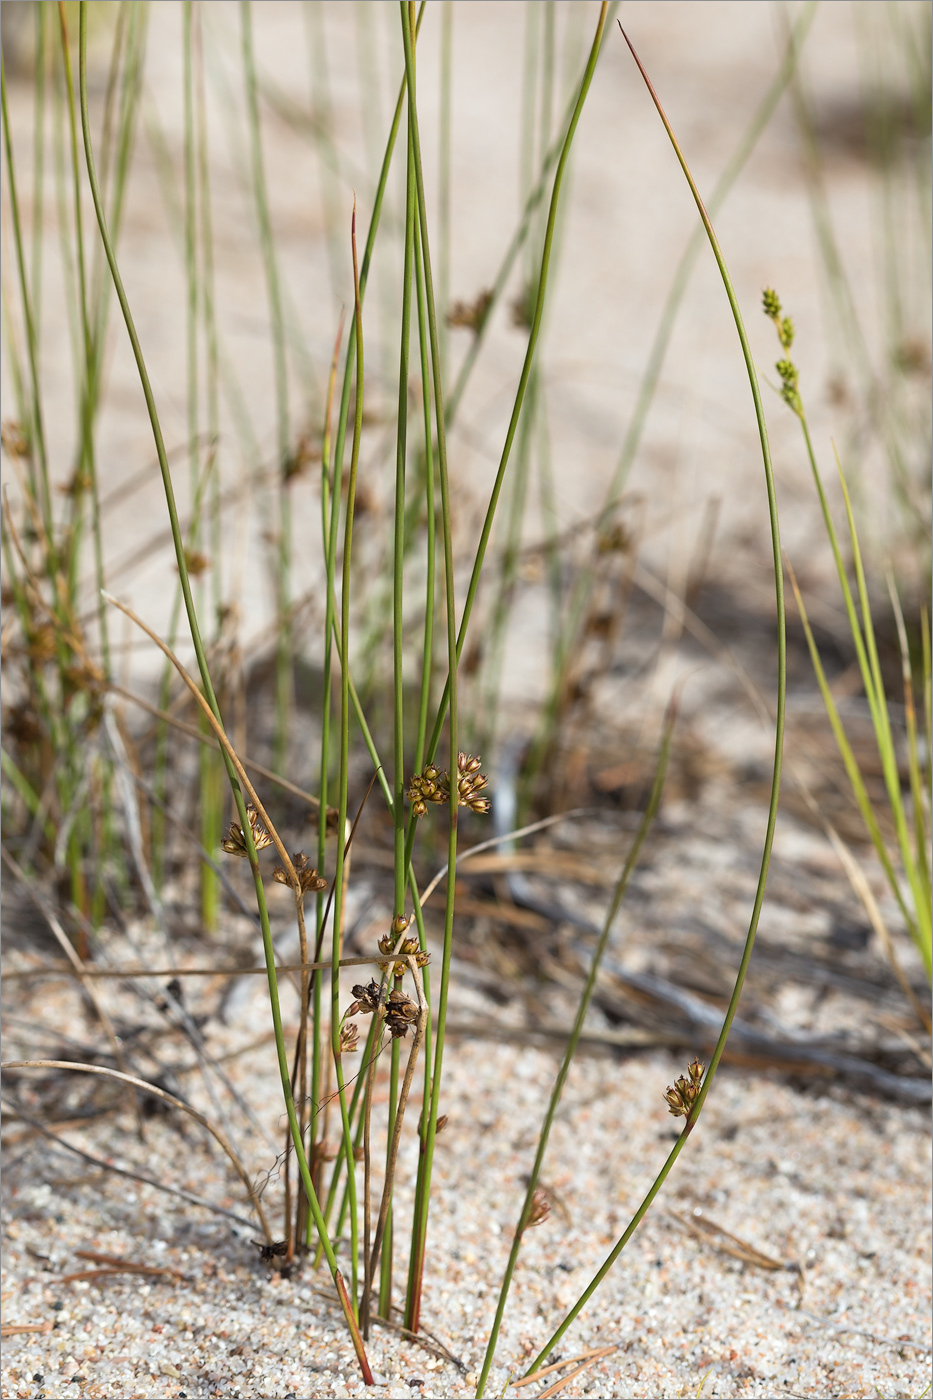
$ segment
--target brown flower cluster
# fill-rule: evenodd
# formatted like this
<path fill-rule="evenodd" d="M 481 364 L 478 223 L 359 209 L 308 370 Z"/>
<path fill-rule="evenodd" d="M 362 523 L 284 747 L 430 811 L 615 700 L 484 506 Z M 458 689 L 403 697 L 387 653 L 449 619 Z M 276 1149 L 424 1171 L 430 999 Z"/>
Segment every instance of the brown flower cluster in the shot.
<path fill-rule="evenodd" d="M 453 303 L 447 315 L 447 324 L 452 328 L 461 328 L 468 329 L 478 334 L 483 327 L 493 300 L 493 293 L 489 290 L 482 290 L 471 303 L 459 299 Z"/>
<path fill-rule="evenodd" d="M 680 1076 L 673 1086 L 668 1087 L 664 1096 L 668 1104 L 670 1113 L 674 1116 L 688 1116 L 692 1110 L 699 1094 L 705 1066 L 696 1058 L 688 1067 L 688 1077 Z"/>
<path fill-rule="evenodd" d="M 341 1026 L 339 1044 L 341 1054 L 356 1053 L 359 1049 L 358 1028 L 353 1022 L 348 1022 Z"/>
<path fill-rule="evenodd" d="M 459 752 L 456 782 L 458 805 L 467 807 L 478 815 L 488 813 L 491 806 L 489 797 L 480 795 L 488 782 L 487 776 L 479 771 L 481 767 L 481 757 Z M 451 792 L 450 774 L 446 771 L 441 772 L 432 763 L 424 769 L 423 773 L 413 776 L 407 794 L 414 814 L 418 817 L 425 815 L 428 802 L 443 805 L 449 803 Z"/>
<path fill-rule="evenodd" d="M 408 928 L 411 922 L 410 916 L 395 916 L 390 929 L 379 941 L 380 952 L 389 954 L 397 951 L 403 955 L 413 957 L 418 967 L 425 967 L 430 962 L 430 953 L 421 950 L 417 935 L 404 938 L 401 946 L 397 948 L 399 940 Z M 395 964 L 394 975 L 400 979 L 408 969 L 407 962 L 400 961 Z"/>
<path fill-rule="evenodd" d="M 309 866 L 305 852 L 298 852 L 292 856 L 292 863 L 298 879 L 300 891 L 303 895 L 313 892 L 320 892 L 327 888 L 327 880 L 319 876 L 316 868 Z M 277 866 L 273 872 L 273 879 L 277 882 L 293 888 L 293 882 L 287 871 L 283 867 Z"/>
<path fill-rule="evenodd" d="M 247 842 L 242 827 L 234 822 L 229 825 L 226 838 L 222 841 L 222 848 L 226 853 L 244 858 L 248 856 Z M 246 811 L 255 847 L 258 851 L 272 844 L 272 838 L 261 822 L 253 804 L 247 804 Z"/>
<path fill-rule="evenodd" d="M 404 1038 L 411 1027 L 418 1017 L 418 1007 L 410 998 L 398 989 L 394 989 L 388 993 L 385 1004 L 385 1023 L 393 1038 Z M 372 1014 L 379 1008 L 381 988 L 373 979 L 367 986 L 355 985 L 352 990 L 356 999 L 347 1010 L 346 1016 L 351 1017 L 358 1014 Z"/>
<path fill-rule="evenodd" d="M 534 1190 L 530 1204 L 526 1223 L 528 1227 L 535 1227 L 545 1223 L 550 1214 L 550 1203 L 545 1189 L 539 1186 Z"/>

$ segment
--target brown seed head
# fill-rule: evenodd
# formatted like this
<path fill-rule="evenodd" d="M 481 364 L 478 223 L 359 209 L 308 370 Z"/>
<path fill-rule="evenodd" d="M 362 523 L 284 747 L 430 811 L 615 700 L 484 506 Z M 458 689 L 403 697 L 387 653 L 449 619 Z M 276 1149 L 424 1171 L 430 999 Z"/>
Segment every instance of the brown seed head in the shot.
<path fill-rule="evenodd" d="M 29 441 L 26 433 L 18 422 L 10 420 L 0 425 L 0 443 L 7 455 L 13 458 L 25 458 L 29 453 Z"/>
<path fill-rule="evenodd" d="M 357 1052 L 359 1048 L 358 1028 L 353 1022 L 346 1022 L 340 1029 L 339 1053 L 348 1054 Z"/>
<path fill-rule="evenodd" d="M 542 1224 L 548 1219 L 550 1212 L 550 1204 L 546 1191 L 540 1186 L 535 1188 L 530 1205 L 527 1220 L 527 1227 L 534 1227 Z"/>
<path fill-rule="evenodd" d="M 378 1008 L 380 997 L 380 985 L 372 979 L 368 985 L 354 985 L 352 989 L 354 996 L 357 1000 L 354 1010 L 348 1010 L 347 1015 L 364 1014 L 371 1014 Z"/>
<path fill-rule="evenodd" d="M 221 846 L 226 853 L 246 858 L 248 854 L 246 839 L 240 824 L 233 822 L 228 828 L 227 835 Z M 272 844 L 272 838 L 263 826 L 253 805 L 248 803 L 246 810 L 255 848 L 258 851 Z"/>
<path fill-rule="evenodd" d="M 686 1117 L 690 1114 L 699 1095 L 702 1077 L 706 1067 L 696 1058 L 688 1068 L 688 1076 L 679 1076 L 673 1086 L 669 1086 L 665 1092 L 664 1097 L 668 1104 L 670 1113 L 676 1117 Z"/>
<path fill-rule="evenodd" d="M 473 302 L 455 300 L 447 314 L 447 322 L 450 327 L 468 329 L 476 333 L 481 329 L 493 300 L 492 291 L 484 290 L 478 294 Z"/>

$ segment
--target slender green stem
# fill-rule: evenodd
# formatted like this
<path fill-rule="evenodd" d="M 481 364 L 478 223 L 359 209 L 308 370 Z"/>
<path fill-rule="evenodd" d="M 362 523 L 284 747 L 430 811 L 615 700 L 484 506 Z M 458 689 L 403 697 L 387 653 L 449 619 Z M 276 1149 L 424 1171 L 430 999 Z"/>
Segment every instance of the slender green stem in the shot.
<path fill-rule="evenodd" d="M 70 552 L 64 562 L 67 573 L 69 602 L 73 607 L 76 597 L 80 551 L 82 508 L 85 495 L 90 497 L 95 566 L 98 595 L 97 610 L 102 662 L 105 678 L 110 678 L 110 648 L 106 606 L 102 594 L 106 582 L 105 575 L 94 432 L 94 420 L 98 394 L 94 374 L 95 360 L 86 271 L 77 126 L 71 58 L 64 5 L 60 2 L 59 11 L 62 53 L 67 95 L 74 202 L 75 256 L 77 268 L 82 350 L 80 376 L 80 432 L 81 452 L 72 497 L 74 516 Z M 105 801 L 102 840 L 94 843 L 96 850 L 92 914 L 96 922 L 101 916 L 104 905 L 103 868 L 113 844 L 113 836 L 109 795 L 109 776 L 104 772 Z M 84 840 L 73 846 L 76 864 L 79 860 Z"/>
<path fill-rule="evenodd" d="M 436 561 L 436 518 L 433 443 L 431 420 L 432 401 L 428 361 L 429 351 L 426 307 L 424 300 L 424 282 L 419 229 L 415 224 L 416 246 L 415 268 L 418 312 L 420 360 L 424 422 L 424 505 L 426 525 L 425 560 L 425 609 L 418 719 L 413 772 L 422 772 L 431 690 L 435 617 Z"/>
<path fill-rule="evenodd" d="M 242 41 L 253 187 L 270 311 L 273 351 L 277 436 L 277 462 L 279 505 L 277 591 L 277 611 L 275 766 L 283 772 L 286 761 L 292 694 L 292 629 L 289 610 L 291 561 L 291 503 L 288 483 L 289 437 L 288 381 L 285 348 L 285 331 L 278 268 L 267 195 L 252 35 L 251 0 L 241 0 Z"/>
<path fill-rule="evenodd" d="M 148 410 L 159 463 L 188 620 L 206 702 L 218 725 L 218 738 L 223 731 L 222 720 L 212 684 L 190 587 L 173 488 L 159 417 L 144 358 L 110 238 L 95 168 L 90 129 L 87 88 L 87 0 L 81 0 L 79 28 L 80 59 L 79 76 L 82 127 L 89 181 L 100 233 L 136 362 Z M 242 790 L 231 755 L 224 746 L 224 759 L 237 807 L 240 825 L 245 837 L 260 918 L 275 1043 L 284 1100 L 299 1168 L 324 1251 L 353 1335 L 353 1316 L 344 1304 L 345 1292 L 340 1293 L 340 1276 L 333 1247 L 328 1236 L 307 1163 L 291 1086 L 277 985 L 274 949 L 262 878 Z"/>
<path fill-rule="evenodd" d="M 198 493 L 199 454 L 198 449 L 199 422 L 197 328 L 199 296 L 197 254 L 197 217 L 194 91 L 192 51 L 192 0 L 185 0 L 182 11 L 183 31 L 184 156 L 185 180 L 184 226 L 187 297 L 186 319 L 187 389 L 187 419 L 189 446 L 190 493 L 193 502 Z M 191 544 L 197 550 L 198 538 L 196 533 Z"/>
<path fill-rule="evenodd" d="M 74 192 L 74 214 L 80 314 L 83 344 L 81 396 L 81 472 L 88 474 L 85 488 L 83 475 L 77 484 L 74 495 L 76 502 L 83 497 L 86 489 L 90 492 L 96 575 L 98 591 L 105 587 L 105 579 L 93 423 L 96 389 L 93 379 L 94 352 L 89 311 L 87 281 L 86 277 L 77 128 L 71 60 L 64 6 L 59 4 L 63 58 L 67 92 Z M 105 674 L 109 676 L 110 656 L 106 609 L 103 599 L 98 597 L 98 608 L 101 648 Z M 71 598 L 75 595 L 78 550 L 76 541 L 71 558 L 68 562 L 71 581 Z"/>
<path fill-rule="evenodd" d="M 335 559 L 327 549 L 330 532 L 331 512 L 337 510 L 340 496 L 332 477 L 332 451 L 331 430 L 333 399 L 344 319 L 341 315 L 334 347 L 328 385 L 322 445 L 321 499 L 322 521 L 322 537 L 327 582 L 322 699 L 317 868 L 323 871 L 326 851 L 332 686 L 333 640 L 332 633 L 335 591 L 334 582 Z M 322 978 L 315 977 L 313 992 L 311 1106 L 312 1110 L 311 1143 L 316 1144 L 318 1127 L 316 1121 L 323 1091 L 323 999 Z M 320 956 L 324 933 L 325 903 L 323 894 L 318 894 L 316 909 L 316 958 Z M 315 1170 L 320 1181 L 322 1164 L 315 1149 Z M 330 1197 L 324 1217 L 329 1219 Z"/>
<path fill-rule="evenodd" d="M 706 244 L 706 232 L 701 221 L 691 236 L 676 267 L 645 364 L 636 399 L 613 476 L 594 527 L 597 532 L 609 526 L 619 505 L 640 447 L 678 315 L 695 267 Z M 717 182 L 706 206 L 711 218 L 721 208 L 758 143 L 792 78 L 818 8 L 814 0 L 808 0 L 795 25 L 778 71 Z M 573 665 L 596 578 L 593 568 L 584 568 L 578 576 L 566 608 L 564 624 L 555 647 L 551 691 L 526 766 L 526 783 L 530 783 L 549 750 L 568 676 Z"/>
<path fill-rule="evenodd" d="M 0 94 L 8 175 L 9 206 L 13 228 L 17 268 L 22 300 L 31 388 L 31 433 L 39 464 L 39 491 L 33 493 L 41 511 L 48 542 L 48 567 L 54 574 L 55 564 L 51 497 L 37 358 L 37 336 L 28 286 L 18 199 L 16 176 L 6 90 L 5 67 L 0 53 Z"/>
<path fill-rule="evenodd" d="M 363 412 L 364 372 L 361 301 L 356 239 L 356 206 L 354 202 L 351 228 L 354 280 L 354 332 L 356 387 L 354 422 L 345 521 L 340 606 L 340 735 L 338 789 L 338 840 L 334 884 L 332 977 L 331 984 L 331 1035 L 343 1127 L 344 1151 L 346 1155 L 351 1216 L 352 1294 L 356 1316 L 358 1290 L 358 1226 L 351 1128 L 344 1090 L 340 1050 L 339 975 L 340 944 L 342 935 L 344 895 L 344 843 L 348 806 L 350 695 L 349 646 L 351 568 L 354 514 Z M 339 509 L 339 495 L 335 490 L 331 508 L 333 516 Z M 335 462 L 335 488 L 337 482 Z"/>
<path fill-rule="evenodd" d="M 462 653 L 491 532 L 527 389 L 544 310 L 550 261 L 561 191 L 572 144 L 596 67 L 608 18 L 609 5 L 605 1 L 601 6 L 596 32 L 557 164 L 545 232 L 541 264 L 534 310 L 528 343 L 513 407 L 496 477 L 482 528 L 469 584 L 466 592 L 457 643 L 457 657 Z M 433 757 L 448 708 L 449 677 L 438 710 L 427 752 L 428 759 Z"/>
<path fill-rule="evenodd" d="M 33 155 L 33 178 L 32 183 L 33 205 L 31 273 L 31 303 L 38 350 L 41 340 L 42 238 L 44 229 L 43 207 L 44 196 L 45 134 L 46 125 L 45 108 L 47 61 L 46 21 L 49 11 L 45 5 L 36 5 L 35 9 L 36 21 L 35 92 L 35 121 Z"/>
<path fill-rule="evenodd" d="M 192 39 L 195 60 L 194 95 L 196 186 L 199 216 L 200 285 L 197 311 L 202 327 L 205 358 L 205 403 L 212 464 L 208 518 L 205 532 L 211 564 L 211 610 L 219 634 L 221 625 L 223 594 L 222 563 L 222 490 L 221 473 L 216 461 L 220 429 L 219 396 L 219 361 L 217 331 L 214 309 L 214 263 L 209 148 L 201 19 L 202 9 L 198 6 L 193 14 Z M 217 755 L 204 751 L 201 762 L 202 809 L 201 840 L 206 849 L 216 849 L 221 840 L 223 821 L 223 770 Z M 201 903 L 205 927 L 212 932 L 217 926 L 220 909 L 220 886 L 213 869 L 205 864 L 202 869 Z"/>
<path fill-rule="evenodd" d="M 559 1342 L 617 1260 L 663 1186 L 700 1115 L 721 1060 L 738 1007 L 752 953 L 765 892 L 776 823 L 781 772 L 786 703 L 786 631 L 781 548 L 773 472 L 764 414 L 755 366 L 737 299 L 713 226 L 683 154 L 654 89 L 628 37 L 624 36 L 665 128 L 697 206 L 726 291 L 746 365 L 758 429 L 766 485 L 772 546 L 778 637 L 778 669 L 774 756 L 768 817 L 756 891 L 745 944 L 722 1028 L 697 1098 L 682 1133 L 629 1224 L 596 1274 L 528 1368 L 527 1375 L 536 1370 Z"/>
<path fill-rule="evenodd" d="M 382 1251 L 380 1259 L 379 1314 L 383 1317 L 391 1317 L 392 1294 L 393 1250 L 392 1208 L 390 1199 L 386 1212 L 382 1243 Z M 390 1052 L 389 1106 L 387 1128 L 387 1173 L 391 1163 L 392 1146 L 398 1107 L 400 1052 L 400 1041 L 393 1037 Z M 395 985 L 400 986 L 400 980 Z"/>
<path fill-rule="evenodd" d="M 451 153 L 453 66 L 453 0 L 444 0 L 441 13 L 438 214 L 438 266 L 437 289 L 439 313 L 440 360 L 446 377 L 449 365 L 447 313 L 450 301 L 451 191 Z"/>
<path fill-rule="evenodd" d="M 418 118 L 414 50 L 416 34 L 414 5 L 401 0 L 400 11 L 405 56 L 410 137 L 417 195 L 417 206 L 433 379 L 445 573 L 449 680 L 448 684 L 449 772 L 455 776 L 458 770 L 457 644 L 451 512 L 443 402 L 443 389 Z M 454 905 L 454 871 L 456 859 L 459 792 L 455 780 L 450 783 L 450 822 L 448 842 L 448 881 L 445 914 L 443 958 L 435 1034 L 433 1085 L 430 1114 L 424 1144 L 424 1170 L 419 1202 L 419 1231 L 413 1235 L 408 1304 L 408 1326 L 417 1331 L 432 1167 L 444 1049 L 444 1036 L 451 957 Z"/>
<path fill-rule="evenodd" d="M 415 237 L 416 187 L 411 126 L 409 122 L 406 170 L 406 206 L 402 280 L 401 337 L 399 372 L 393 555 L 393 742 L 394 776 L 393 811 L 394 841 L 394 908 L 393 937 L 401 931 L 405 913 L 406 881 L 406 860 L 403 657 L 404 653 L 403 604 L 407 443 L 412 282 Z M 387 1225 L 380 1280 L 380 1308 L 383 1316 L 389 1316 L 392 1263 L 392 1229 Z M 387 1145 L 387 1172 L 391 1152 L 398 1090 L 399 1042 L 393 1038 L 391 1049 L 389 1127 Z M 363 1299 L 367 1318 L 369 1313 L 369 1295 Z M 367 1271 L 371 1266 L 367 1247 Z"/>
<path fill-rule="evenodd" d="M 614 923 L 643 845 L 659 808 L 667 768 L 676 716 L 676 703 L 672 702 L 668 711 L 652 788 L 646 808 L 625 861 L 596 946 L 587 979 L 582 991 L 575 1020 L 551 1095 L 540 1134 L 537 1149 L 515 1231 L 509 1258 L 502 1281 L 496 1311 L 478 1384 L 477 1397 L 482 1397 L 493 1360 L 506 1304 L 524 1233 L 528 1225 L 534 1196 L 543 1166 L 553 1122 L 579 1041 L 596 986 L 602 960 L 608 945 Z"/>
<path fill-rule="evenodd" d="M 399 371 L 393 554 L 393 750 L 394 772 L 394 912 L 397 918 L 403 918 L 406 885 L 404 793 L 405 789 L 403 660 L 404 648 L 403 621 L 403 585 L 404 579 L 406 472 L 408 436 L 409 360 L 410 351 L 412 274 L 415 235 L 416 187 L 410 123 L 407 148 L 406 210 L 402 278 L 401 331 Z"/>

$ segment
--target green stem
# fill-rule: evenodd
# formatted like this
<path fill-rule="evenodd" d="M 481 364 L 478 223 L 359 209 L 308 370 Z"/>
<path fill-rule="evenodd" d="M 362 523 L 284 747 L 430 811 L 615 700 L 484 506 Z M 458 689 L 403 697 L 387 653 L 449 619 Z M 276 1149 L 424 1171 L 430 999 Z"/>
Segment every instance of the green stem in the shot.
<path fill-rule="evenodd" d="M 8 174 L 8 192 L 24 318 L 32 395 L 31 411 L 32 415 L 31 434 L 39 459 L 39 493 L 33 492 L 41 511 L 48 542 L 48 568 L 54 576 L 55 558 L 50 485 L 38 372 L 36 330 L 28 288 L 9 115 L 8 111 L 4 62 L 0 52 L 0 93 Z"/>
<path fill-rule="evenodd" d="M 415 269 L 418 311 L 420 360 L 424 422 L 424 477 L 426 525 L 425 610 L 418 720 L 413 772 L 418 773 L 423 769 L 432 676 L 435 615 L 436 557 L 436 517 L 430 381 L 428 362 L 428 339 L 427 316 L 424 298 L 424 281 L 419 229 L 415 225 L 416 246 Z"/>
<path fill-rule="evenodd" d="M 250 139 L 253 187 L 270 311 L 273 351 L 277 433 L 277 469 L 279 494 L 278 566 L 277 575 L 276 725 L 274 742 L 275 766 L 282 772 L 286 763 L 292 685 L 292 629 L 289 610 L 291 558 L 291 506 L 287 467 L 289 456 L 289 414 L 284 322 L 278 268 L 269 210 L 262 146 L 253 43 L 250 0 L 241 0 L 242 45 Z"/>
<path fill-rule="evenodd" d="M 689 240 L 675 270 L 646 361 L 636 399 L 615 470 L 594 528 L 597 533 L 608 526 L 619 506 L 644 433 L 678 315 L 697 261 L 706 245 L 706 232 L 701 221 Z M 555 651 L 551 691 L 525 767 L 525 783 L 529 787 L 548 752 L 559 715 L 567 677 L 577 653 L 578 640 L 589 608 L 596 575 L 591 567 L 581 571 L 568 602 L 565 619 Z M 720 209 L 758 143 L 794 74 L 804 42 L 817 12 L 816 0 L 808 0 L 797 22 L 776 75 L 715 186 L 707 205 L 711 218 Z"/>
<path fill-rule="evenodd" d="M 669 709 L 649 800 L 623 867 L 595 949 L 588 976 L 582 992 L 572 1030 L 552 1092 L 539 1138 L 537 1150 L 515 1231 L 506 1270 L 502 1281 L 494 1320 L 477 1389 L 477 1398 L 482 1397 L 493 1360 L 510 1287 L 525 1231 L 528 1225 L 533 1199 L 545 1158 L 550 1133 L 596 986 L 602 960 L 609 942 L 611 931 L 643 845 L 659 808 L 669 757 L 676 714 L 676 703 L 672 702 Z"/>
<path fill-rule="evenodd" d="M 397 919 L 404 916 L 406 875 L 404 794 L 405 790 L 403 657 L 404 651 L 403 618 L 403 586 L 405 547 L 405 514 L 412 273 L 415 231 L 416 188 L 410 123 L 407 146 L 406 211 L 402 279 L 401 334 L 399 370 L 393 556 L 393 696 L 394 822 L 394 912 Z"/>
<path fill-rule="evenodd" d="M 417 1332 L 432 1168 L 444 1048 L 444 1036 L 452 945 L 458 806 L 459 793 L 454 777 L 458 770 L 457 645 L 451 513 L 440 357 L 417 107 L 414 42 L 416 37 L 414 5 L 401 0 L 400 10 L 407 79 L 410 138 L 417 194 L 417 205 L 431 355 L 437 439 L 445 574 L 449 678 L 448 691 L 450 798 L 450 822 L 448 842 L 448 882 L 446 896 L 443 957 L 435 1037 L 433 1084 L 430 1113 L 424 1144 L 424 1171 L 419 1200 L 420 1232 L 413 1235 L 408 1304 L 408 1327 Z"/>
<path fill-rule="evenodd" d="M 495 481 L 480 536 L 470 580 L 465 598 L 457 643 L 457 658 L 462 653 L 495 515 L 525 398 L 544 310 L 550 261 L 561 191 L 573 140 L 591 84 L 600 52 L 610 6 L 604 1 L 601 7 L 595 36 L 557 164 L 545 232 L 543 249 L 534 310 L 528 343 L 515 399 Z M 432 758 L 436 749 L 447 708 L 450 682 L 449 677 L 438 710 L 427 752 L 428 760 Z"/>
<path fill-rule="evenodd" d="M 87 473 L 91 501 L 96 577 L 98 592 L 105 587 L 99 496 L 94 445 L 93 420 L 96 401 L 96 387 L 93 380 L 94 352 L 89 313 L 80 190 L 78 144 L 71 59 L 65 17 L 64 5 L 59 4 L 64 68 L 66 81 L 74 190 L 74 211 L 79 300 L 83 348 L 80 416 L 81 420 L 81 449 L 80 470 Z M 98 615 L 104 671 L 109 678 L 110 658 L 106 606 L 102 597 L 98 596 Z M 68 562 L 72 583 L 69 596 L 74 600 L 77 560 L 77 538 L 72 556 Z M 85 488 L 83 482 L 76 483 L 75 500 L 83 498 Z"/>
<path fill-rule="evenodd" d="M 80 57 L 79 76 L 82 126 L 89 181 L 100 233 L 130 340 L 148 410 L 159 463 L 189 626 L 207 704 L 222 729 L 222 722 L 207 663 L 191 591 L 170 471 L 158 414 L 150 380 L 110 238 L 95 168 L 90 130 L 87 90 L 87 0 L 81 0 L 79 28 Z M 275 954 L 261 874 L 243 795 L 230 755 L 224 750 L 224 760 L 245 837 L 260 919 L 275 1043 L 284 1100 L 299 1168 L 332 1277 L 353 1336 L 352 1316 L 345 1304 L 336 1257 L 328 1236 L 309 1171 L 292 1093 L 277 985 Z"/>
<path fill-rule="evenodd" d="M 780 539 L 773 472 L 765 421 L 755 366 L 735 293 L 712 223 L 660 101 L 630 41 L 624 36 L 665 128 L 697 206 L 724 285 L 737 330 L 749 380 L 758 429 L 767 491 L 772 547 L 778 635 L 778 670 L 774 757 L 768 819 L 754 902 L 745 944 L 722 1028 L 696 1101 L 682 1133 L 629 1224 L 599 1270 L 529 1367 L 527 1375 L 536 1370 L 559 1342 L 617 1260 L 663 1186 L 700 1115 L 720 1063 L 737 1010 L 752 953 L 765 892 L 776 823 L 781 771 L 786 702 L 786 641 L 784 591 Z"/>
<path fill-rule="evenodd" d="M 351 1217 L 352 1295 L 356 1314 L 358 1290 L 358 1225 L 351 1129 L 343 1082 L 342 1058 L 340 1054 L 339 964 L 343 919 L 345 849 L 344 845 L 348 805 L 350 695 L 349 646 L 350 594 L 353 527 L 363 408 L 364 372 L 361 299 L 356 240 L 356 206 L 354 202 L 351 229 L 354 281 L 354 331 L 356 386 L 354 424 L 345 521 L 340 607 L 340 739 L 337 858 L 334 879 L 331 998 L 331 1035 L 343 1128 L 344 1150 L 346 1154 Z M 333 518 L 339 511 L 337 466 L 335 462 L 334 494 L 331 509 Z"/>

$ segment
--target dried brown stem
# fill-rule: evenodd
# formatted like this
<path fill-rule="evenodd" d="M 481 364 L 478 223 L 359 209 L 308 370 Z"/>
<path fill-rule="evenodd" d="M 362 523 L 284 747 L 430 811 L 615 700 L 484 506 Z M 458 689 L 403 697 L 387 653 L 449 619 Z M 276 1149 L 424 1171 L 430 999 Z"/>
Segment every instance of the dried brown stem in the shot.
<path fill-rule="evenodd" d="M 123 1167 L 89 1153 L 71 1143 L 26 1112 L 13 1100 L 0 1093 L 0 1101 L 19 1119 L 60 1148 L 72 1153 L 95 1168 L 127 1178 L 174 1196 L 252 1229 L 253 1221 L 182 1188 L 173 1186 L 139 1172 Z"/>
<path fill-rule="evenodd" d="M 419 1014 L 401 1090 L 396 1114 L 392 1141 L 388 1159 L 382 1201 L 371 1256 L 367 1259 L 369 1279 L 374 1278 L 381 1247 L 394 1183 L 402 1127 L 417 1057 L 426 1030 L 428 1009 L 424 994 L 420 971 L 415 958 L 409 955 L 404 959 L 408 964 L 416 989 Z"/>
<path fill-rule="evenodd" d="M 0 1066 L 1 1070 L 22 1069 L 56 1069 L 93 1074 L 128 1083 L 144 1092 L 165 1102 L 189 1115 L 214 1137 L 227 1156 L 244 1185 L 268 1241 L 273 1239 L 259 1197 L 241 1160 L 224 1133 L 213 1125 L 206 1117 L 184 1101 L 148 1082 L 131 1075 L 105 1067 L 70 1061 L 48 1060 L 43 1059 L 5 1062 Z"/>
<path fill-rule="evenodd" d="M 129 1067 L 124 1054 L 122 1045 L 107 1011 L 87 974 L 86 966 L 67 937 L 56 915 L 30 881 L 15 860 L 6 849 L 2 848 L 0 855 L 33 902 L 41 912 L 58 943 L 62 948 L 76 976 L 84 989 L 105 1032 L 118 1065 L 125 1075 L 129 1075 Z M 142 1120 L 136 1096 L 131 1090 L 130 1101 L 141 1139 L 143 1135 Z"/>
<path fill-rule="evenodd" d="M 297 886 L 299 882 L 291 858 L 261 802 L 242 764 L 226 734 L 197 685 L 186 669 L 165 642 L 131 609 L 103 589 L 102 596 L 138 626 L 163 653 L 176 669 L 198 704 L 235 769 L 238 777 L 246 790 L 261 821 L 269 833 L 291 881 Z"/>

